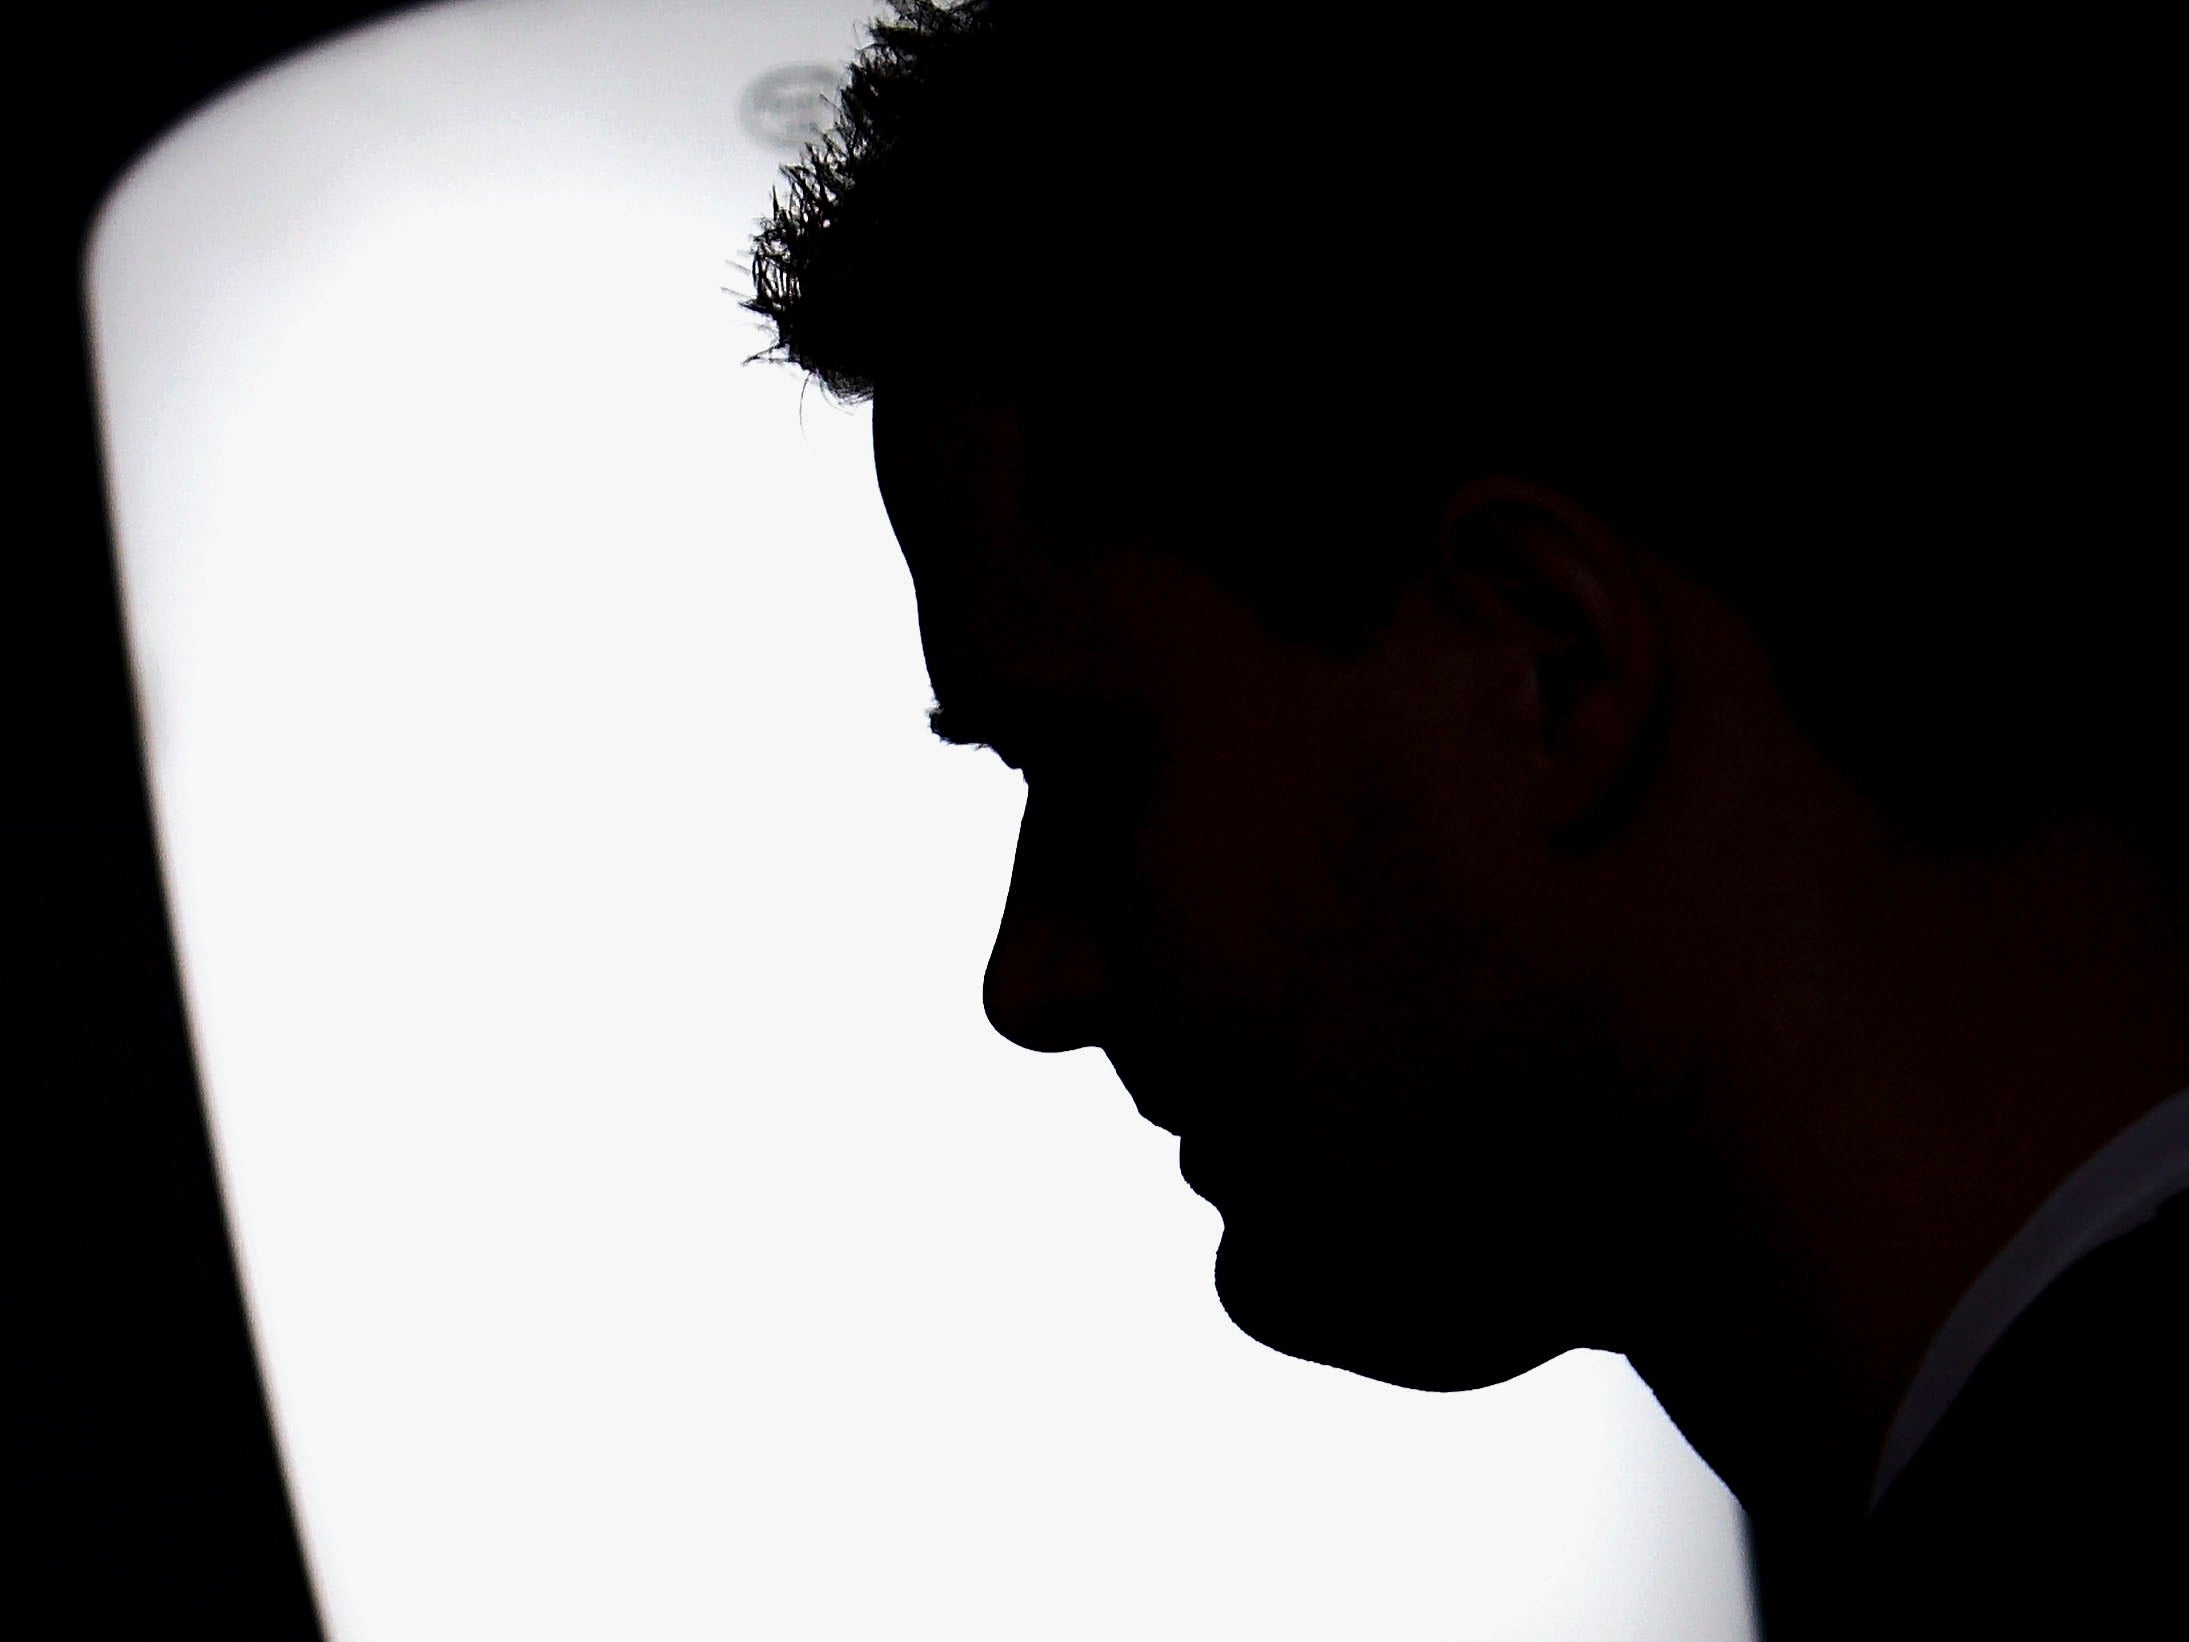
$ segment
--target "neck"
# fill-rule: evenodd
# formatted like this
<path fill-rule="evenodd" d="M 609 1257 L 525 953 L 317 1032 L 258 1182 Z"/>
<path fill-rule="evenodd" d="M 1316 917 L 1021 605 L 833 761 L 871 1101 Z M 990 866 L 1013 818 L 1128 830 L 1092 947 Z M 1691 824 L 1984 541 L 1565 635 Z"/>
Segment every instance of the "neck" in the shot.
<path fill-rule="evenodd" d="M 1653 1288 L 1626 1354 L 1675 1422 L 1749 1512 L 1761 1597 L 1780 1614 L 1771 1642 L 1822 1620 L 1862 1526 L 1886 1434 L 1932 1338 L 1973 1282 L 2065 1179 L 2122 1130 L 2189 1082 L 2189 963 L 2145 873 L 2078 829 L 1981 868 L 1898 867 L 1813 875 L 1815 900 L 1773 902 L 1784 969 L 1727 975 L 1711 996 L 1718 1031 L 1688 1070 L 1704 1162 L 1677 1254 L 1656 1263 L 1679 1278 Z M 1772 950 L 1761 931 L 1739 951 Z"/>

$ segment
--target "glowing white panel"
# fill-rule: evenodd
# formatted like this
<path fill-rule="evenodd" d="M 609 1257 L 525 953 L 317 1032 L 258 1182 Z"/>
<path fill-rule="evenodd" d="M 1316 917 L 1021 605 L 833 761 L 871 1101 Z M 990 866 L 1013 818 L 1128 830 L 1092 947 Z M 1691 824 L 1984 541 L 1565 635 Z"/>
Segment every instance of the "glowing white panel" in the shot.
<path fill-rule="evenodd" d="M 505 0 L 426 8 L 340 38 L 257 76 L 169 133 L 117 185 L 87 249 L 86 290 L 126 614 L 186 995 L 257 1344 L 316 1588 L 336 1642 L 952 1638 L 1740 1639 L 1751 1631 L 1737 1508 L 1618 1357 L 1577 1352 L 1496 1390 L 1430 1397 L 1283 1358 L 1235 1332 L 1210 1286 L 1218 1217 L 1176 1177 L 1174 1140 L 1140 1121 L 1098 1051 L 1036 1057 L 990 1032 L 979 983 L 1006 889 L 1024 788 L 986 755 L 933 744 L 912 591 L 874 487 L 865 414 L 840 411 L 783 367 L 739 363 L 770 339 L 735 300 L 804 93 L 841 77 L 868 5 Z"/>

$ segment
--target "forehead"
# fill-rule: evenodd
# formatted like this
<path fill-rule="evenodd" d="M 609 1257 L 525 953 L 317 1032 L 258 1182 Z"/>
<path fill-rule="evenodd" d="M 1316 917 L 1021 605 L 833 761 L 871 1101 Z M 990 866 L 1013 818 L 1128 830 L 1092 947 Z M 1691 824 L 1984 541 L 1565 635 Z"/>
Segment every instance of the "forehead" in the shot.
<path fill-rule="evenodd" d="M 1059 500 L 1035 495 L 1030 427 L 1020 406 L 1000 387 L 928 388 L 876 392 L 872 423 L 877 482 L 916 588 L 922 636 L 937 694 L 950 704 L 954 688 L 966 692 L 1122 689 L 1161 646 L 1163 632 L 1180 614 L 1176 571 L 1125 544 L 1097 556 L 1068 555 L 1044 521 L 1044 504 Z"/>
<path fill-rule="evenodd" d="M 998 398 L 890 395 L 876 391 L 872 426 L 878 483 L 913 579 L 923 648 L 936 697 L 961 727 L 991 741 L 1023 729 L 1039 740 L 1045 726 L 1111 726 L 1150 736 L 1211 771 L 1255 765 L 1262 791 L 1273 781 L 1313 781 L 1319 765 L 1304 750 L 1320 741 L 1347 760 L 1362 757 L 1369 740 L 1401 733 L 1406 714 L 1376 709 L 1369 721 L 1387 728 L 1364 736 L 1359 718 L 1370 697 L 1404 685 L 1405 654 L 1378 649 L 1371 659 L 1343 663 L 1279 641 L 1240 598 L 1152 533 L 1103 543 L 1097 552 L 1061 554 L 1042 518 L 1069 509 L 1068 494 L 1044 509 L 1031 492 L 1028 425 L 1015 407 Z M 1066 462 L 1064 475 L 1074 482 L 1100 482 Z"/>
<path fill-rule="evenodd" d="M 937 698 L 963 724 L 998 708 L 994 728 L 1023 709 L 1031 721 L 1051 707 L 1167 724 L 1174 735 L 1255 739 L 1265 722 L 1340 727 L 1363 691 L 1387 687 L 1383 674 L 1405 658 L 1379 647 L 1371 659 L 1342 662 L 1280 640 L 1208 570 L 1187 561 L 1154 527 L 1079 551 L 1058 540 L 1050 521 L 1070 518 L 1071 487 L 1103 481 L 1098 464 L 1079 465 L 1068 449 L 1052 470 L 1063 495 L 1038 497 L 1030 458 L 1041 429 L 1003 389 L 923 387 L 874 396 L 871 430 L 880 492 L 914 583 L 924 654 Z"/>
<path fill-rule="evenodd" d="M 937 579 L 964 566 L 969 556 L 989 569 L 1022 550 L 1034 510 L 1029 471 L 1029 432 L 1021 409 L 1000 389 L 940 389 L 921 387 L 878 390 L 873 403 L 872 432 L 877 478 L 884 504 L 916 580 Z"/>

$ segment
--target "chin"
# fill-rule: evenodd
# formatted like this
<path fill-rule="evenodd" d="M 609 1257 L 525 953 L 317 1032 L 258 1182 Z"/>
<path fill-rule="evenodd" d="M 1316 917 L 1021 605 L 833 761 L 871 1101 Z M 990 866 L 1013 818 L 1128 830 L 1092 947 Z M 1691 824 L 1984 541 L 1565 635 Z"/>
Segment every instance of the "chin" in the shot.
<path fill-rule="evenodd" d="M 1303 1247 L 1298 1241 L 1258 1235 L 1228 1218 L 1215 1262 L 1215 1288 L 1228 1317 L 1250 1338 L 1285 1355 L 1339 1369 L 1402 1388 L 1439 1392 L 1480 1389 L 1519 1377 L 1582 1343 L 1554 1330 L 1541 1312 L 1540 1296 L 1494 1299 L 1474 1281 L 1469 1266 L 1424 1260 L 1419 1244 L 1342 1250 L 1326 1242 Z"/>

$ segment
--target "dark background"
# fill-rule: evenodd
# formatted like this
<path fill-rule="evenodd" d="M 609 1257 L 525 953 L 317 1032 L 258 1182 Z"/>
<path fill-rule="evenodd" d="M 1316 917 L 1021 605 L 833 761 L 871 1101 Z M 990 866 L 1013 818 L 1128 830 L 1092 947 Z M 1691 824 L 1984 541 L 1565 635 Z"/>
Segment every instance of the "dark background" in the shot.
<path fill-rule="evenodd" d="M 190 1054 L 157 867 L 119 615 L 80 295 L 81 252 L 95 212 L 118 175 L 162 133 L 251 72 L 358 23 L 414 8 L 314 0 L 179 0 L 155 11 L 96 6 L 29 8 L 14 19 L 18 81 L 38 99 L 12 178 L 31 195 L 13 328 L 29 355 L 12 384 L 28 446 L 13 468 L 28 487 L 0 601 L 7 711 L 0 777 L 0 1049 L 8 1114 L 4 1193 L 12 1219 L 4 1335 L 6 1471 L 15 1506 L 4 1629 L 13 1637 L 302 1640 L 320 1637 L 248 1336 Z"/>

